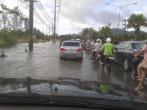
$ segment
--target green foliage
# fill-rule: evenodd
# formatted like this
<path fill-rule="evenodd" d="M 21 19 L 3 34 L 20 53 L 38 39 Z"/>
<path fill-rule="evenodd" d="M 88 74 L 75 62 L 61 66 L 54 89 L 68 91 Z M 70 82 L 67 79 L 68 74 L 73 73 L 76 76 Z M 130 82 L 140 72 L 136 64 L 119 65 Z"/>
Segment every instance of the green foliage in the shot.
<path fill-rule="evenodd" d="M 42 39 L 42 37 L 45 37 L 44 33 L 43 33 L 38 29 L 34 28 L 33 32 L 37 39 Z M 56 36 L 58 36 L 57 33 Z"/>
<path fill-rule="evenodd" d="M 128 23 L 127 27 L 130 28 L 134 28 L 135 30 L 136 38 L 135 36 L 136 41 L 138 36 L 139 38 L 140 28 L 142 26 L 147 26 L 147 20 L 144 16 L 143 14 L 133 14 L 129 17 L 128 22 Z"/>
<path fill-rule="evenodd" d="M 139 30 L 141 26 L 147 26 L 147 21 L 143 14 L 132 14 L 128 20 L 128 28 L 134 28 L 136 31 L 139 27 Z"/>
<path fill-rule="evenodd" d="M 112 30 L 107 26 L 103 27 L 99 30 L 99 35 L 102 40 L 105 40 L 107 37 L 112 35 Z"/>
<path fill-rule="evenodd" d="M 112 34 L 111 29 L 107 26 L 103 27 L 102 27 L 99 32 L 100 34 L 106 36 L 110 36 Z"/>
<path fill-rule="evenodd" d="M 4 48 L 12 46 L 16 44 L 17 42 L 17 37 L 15 33 L 10 31 L 2 30 L 4 31 L 0 31 L 0 48 Z"/>
<path fill-rule="evenodd" d="M 92 41 L 92 39 L 96 40 L 97 36 L 97 31 L 92 28 L 84 28 L 81 33 L 82 37 L 86 40 L 87 39 L 91 39 Z"/>

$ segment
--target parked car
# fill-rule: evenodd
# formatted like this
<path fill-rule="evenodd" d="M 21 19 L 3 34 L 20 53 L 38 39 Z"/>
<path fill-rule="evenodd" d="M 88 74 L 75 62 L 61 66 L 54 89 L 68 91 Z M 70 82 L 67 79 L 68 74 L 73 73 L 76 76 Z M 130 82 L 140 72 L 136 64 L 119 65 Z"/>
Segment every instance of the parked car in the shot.
<path fill-rule="evenodd" d="M 83 58 L 83 49 L 81 43 L 78 41 L 63 41 L 63 42 L 60 47 L 60 58 L 77 58 L 82 60 Z"/>
<path fill-rule="evenodd" d="M 116 46 L 114 53 L 115 62 L 116 61 L 122 64 L 123 64 L 124 70 L 127 71 L 133 69 L 134 65 L 133 65 L 135 61 L 133 60 L 135 59 L 133 55 L 133 53 L 142 49 L 145 44 L 145 41 L 123 41 L 125 42 L 121 42 L 117 45 Z"/>

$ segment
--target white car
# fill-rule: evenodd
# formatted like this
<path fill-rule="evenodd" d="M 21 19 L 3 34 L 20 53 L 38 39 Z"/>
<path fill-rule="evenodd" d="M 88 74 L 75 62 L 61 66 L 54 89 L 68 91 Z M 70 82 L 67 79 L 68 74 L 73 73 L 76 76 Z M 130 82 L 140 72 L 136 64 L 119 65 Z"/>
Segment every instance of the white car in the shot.
<path fill-rule="evenodd" d="M 60 58 L 78 58 L 82 60 L 83 58 L 83 49 L 81 43 L 78 41 L 65 41 L 61 44 L 60 49 Z"/>

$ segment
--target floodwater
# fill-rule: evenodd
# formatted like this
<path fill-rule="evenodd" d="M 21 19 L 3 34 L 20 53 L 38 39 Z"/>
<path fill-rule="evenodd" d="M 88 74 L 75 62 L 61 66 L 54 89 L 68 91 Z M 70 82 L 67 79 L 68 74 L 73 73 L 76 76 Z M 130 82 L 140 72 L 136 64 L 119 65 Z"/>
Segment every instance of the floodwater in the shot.
<path fill-rule="evenodd" d="M 28 44 L 20 44 L 10 49 L 7 49 L 5 52 L 7 56 L 8 57 L 2 58 L 0 58 L 0 78 L 23 78 L 30 77 L 36 79 L 42 79 L 47 80 L 54 79 L 59 77 L 78 78 L 82 79 L 83 80 L 89 80 L 94 81 L 105 82 L 123 85 L 129 85 L 135 84 L 130 80 L 131 78 L 130 73 L 128 73 L 124 72 L 120 65 L 116 64 L 112 64 L 112 70 L 111 74 L 107 75 L 103 74 L 101 66 L 97 63 L 93 62 L 89 57 L 89 55 L 84 52 L 83 59 L 83 61 L 74 60 L 68 59 L 60 60 L 59 55 L 59 42 L 55 43 L 51 41 L 50 42 L 42 43 L 35 43 L 34 46 L 34 50 L 32 53 L 28 52 Z"/>
<path fill-rule="evenodd" d="M 97 72 L 97 71 L 93 69 L 91 61 L 90 61 L 88 56 L 85 54 L 84 53 L 83 61 L 71 60 L 60 60 L 59 57 L 59 43 L 47 42 L 45 43 L 35 43 L 34 46 L 34 51 L 31 53 L 28 52 L 28 44 L 21 44 L 17 46 L 10 49 L 8 49 L 5 51 L 7 56 L 6 58 L 0 58 L 0 77 L 11 78 L 19 78 L 30 77 L 40 79 L 53 79 L 59 77 L 65 77 L 63 76 L 70 77 L 79 78 L 89 80 L 96 80 Z M 26 50 L 24 49 L 27 48 Z"/>

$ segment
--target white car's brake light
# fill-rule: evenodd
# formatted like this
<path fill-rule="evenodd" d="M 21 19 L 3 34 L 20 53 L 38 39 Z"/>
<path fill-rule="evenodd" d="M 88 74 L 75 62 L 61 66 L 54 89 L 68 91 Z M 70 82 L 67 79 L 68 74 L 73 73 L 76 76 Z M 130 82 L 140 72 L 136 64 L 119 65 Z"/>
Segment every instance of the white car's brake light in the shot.
<path fill-rule="evenodd" d="M 80 52 L 84 51 L 83 50 L 83 48 L 79 48 L 75 51 Z"/>
<path fill-rule="evenodd" d="M 65 52 L 66 50 L 67 49 L 61 48 L 60 47 L 60 52 Z"/>

